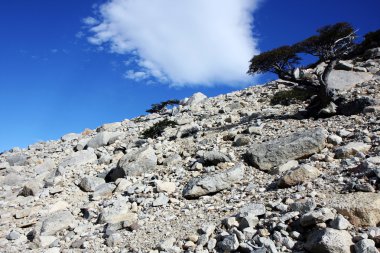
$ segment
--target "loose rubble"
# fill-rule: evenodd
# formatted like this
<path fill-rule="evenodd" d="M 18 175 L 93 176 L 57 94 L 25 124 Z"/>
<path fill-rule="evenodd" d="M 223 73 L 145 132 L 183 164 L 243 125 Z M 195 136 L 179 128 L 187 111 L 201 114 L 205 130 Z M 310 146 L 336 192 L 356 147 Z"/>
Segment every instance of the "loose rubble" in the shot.
<path fill-rule="evenodd" d="M 347 101 L 346 113 L 328 118 L 303 118 L 301 113 L 308 102 L 294 102 L 287 106 L 270 104 L 270 100 L 276 92 L 291 89 L 294 84 L 278 80 L 211 98 L 199 93 L 181 101 L 180 105 L 159 114 L 155 113 L 104 125 L 93 130 L 87 129 L 81 133 L 69 133 L 56 140 L 36 143 L 24 148 L 15 148 L 0 154 L 0 252 L 252 252 L 364 252 L 379 252 L 380 242 L 380 70 L 379 49 L 373 49 L 360 58 L 339 63 L 332 79 L 339 90 L 338 94 Z M 143 139 L 142 132 L 165 119 L 173 121 L 178 125 L 165 128 L 161 136 L 154 139 Z M 366 101 L 362 113 L 352 114 L 348 112 L 358 109 L 354 101 Z"/>

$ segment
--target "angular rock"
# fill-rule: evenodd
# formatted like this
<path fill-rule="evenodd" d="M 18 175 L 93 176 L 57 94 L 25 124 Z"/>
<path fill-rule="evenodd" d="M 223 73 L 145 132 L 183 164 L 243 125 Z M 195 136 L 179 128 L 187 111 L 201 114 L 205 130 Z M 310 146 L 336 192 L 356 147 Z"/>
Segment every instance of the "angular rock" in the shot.
<path fill-rule="evenodd" d="M 38 196 L 42 189 L 42 183 L 37 181 L 30 181 L 24 185 L 20 193 L 18 194 L 25 197 L 30 196 Z"/>
<path fill-rule="evenodd" d="M 245 168 L 243 164 L 239 164 L 234 167 L 225 171 L 208 175 L 197 177 L 192 179 L 188 182 L 184 188 L 182 193 L 185 198 L 194 198 L 209 194 L 218 192 L 222 190 L 230 188 L 234 183 L 238 182 L 244 178 Z"/>
<path fill-rule="evenodd" d="M 93 150 L 83 150 L 74 153 L 65 158 L 60 164 L 61 167 L 72 166 L 78 166 L 83 165 L 88 163 L 92 163 L 96 161 L 97 159 L 97 157 Z"/>
<path fill-rule="evenodd" d="M 129 222 L 129 224 L 131 224 L 137 221 L 137 214 L 130 211 L 127 206 L 123 205 L 118 205 L 109 207 L 103 209 L 101 213 L 98 218 L 97 222 L 101 224 L 103 223 L 107 223 L 114 224 L 122 222 Z"/>
<path fill-rule="evenodd" d="M 330 226 L 332 228 L 340 230 L 345 230 L 352 226 L 348 220 L 343 216 L 339 214 L 338 214 L 336 218 L 335 219 L 331 221 Z"/>
<path fill-rule="evenodd" d="M 121 158 L 118 163 L 116 168 L 108 173 L 107 179 L 111 181 L 115 181 L 116 179 L 125 177 L 126 176 L 139 176 L 149 172 L 153 171 L 157 164 L 157 157 L 152 147 L 148 146 L 140 149 L 134 152 L 128 153 Z"/>
<path fill-rule="evenodd" d="M 200 92 L 196 92 L 198 93 L 195 93 L 186 101 L 184 105 L 189 106 L 191 108 L 201 103 L 208 98 L 207 97 L 207 96 Z"/>
<path fill-rule="evenodd" d="M 355 253 L 377 253 L 379 252 L 376 247 L 374 241 L 370 239 L 363 239 L 361 240 L 355 244 Z"/>
<path fill-rule="evenodd" d="M 312 211 L 305 214 L 300 218 L 300 224 L 303 226 L 308 226 L 315 225 L 319 223 L 326 222 L 326 221 L 334 219 L 335 215 L 330 208 L 322 208 L 321 209 Z"/>
<path fill-rule="evenodd" d="M 61 140 L 64 142 L 68 142 L 79 139 L 81 136 L 81 134 L 73 133 L 69 133 L 61 137 Z"/>
<path fill-rule="evenodd" d="M 239 217 L 244 217 L 248 215 L 259 216 L 263 215 L 267 212 L 266 211 L 265 205 L 261 204 L 253 203 L 249 203 L 251 204 L 247 204 L 240 209 L 239 213 Z"/>
<path fill-rule="evenodd" d="M 218 151 L 206 151 L 205 153 L 204 151 L 203 157 L 204 165 L 207 166 L 214 165 L 218 165 L 219 163 L 230 162 L 230 159 L 224 154 Z"/>
<path fill-rule="evenodd" d="M 279 184 L 280 187 L 289 187 L 293 186 L 314 180 L 315 179 L 321 175 L 321 172 L 316 168 L 312 166 L 305 164 L 298 168 L 289 172 L 280 179 Z"/>
<path fill-rule="evenodd" d="M 265 171 L 270 171 L 273 167 L 281 165 L 289 161 L 306 157 L 318 152 L 325 147 L 326 135 L 322 128 L 316 128 L 314 129 L 298 132 L 286 137 L 280 138 L 264 143 L 252 145 L 248 150 L 245 156 L 249 164 Z"/>
<path fill-rule="evenodd" d="M 93 176 L 87 176 L 83 178 L 79 184 L 79 186 L 82 190 L 87 192 L 91 192 L 95 191 L 96 188 L 102 184 L 106 183 L 104 182 L 106 181 L 102 178 L 97 177 Z"/>
<path fill-rule="evenodd" d="M 22 153 L 15 153 L 17 154 L 10 155 L 10 156 L 6 158 L 6 161 L 10 164 L 8 165 L 15 166 L 23 166 L 27 165 L 27 162 L 28 156 Z"/>
<path fill-rule="evenodd" d="M 156 182 L 157 192 L 165 192 L 169 194 L 173 193 L 174 191 L 175 193 L 176 187 L 175 183 L 171 182 L 156 181 L 158 182 Z"/>
<path fill-rule="evenodd" d="M 368 152 L 371 147 L 371 145 L 360 142 L 351 142 L 346 145 L 338 148 L 335 151 L 335 157 L 339 159 L 342 158 L 346 158 L 350 156 L 354 155 L 359 152 L 363 152 L 364 153 Z"/>
<path fill-rule="evenodd" d="M 237 250 L 239 246 L 239 242 L 238 239 L 235 234 L 227 236 L 217 245 L 224 251 L 222 252 L 231 252 Z"/>
<path fill-rule="evenodd" d="M 113 183 L 103 183 L 96 187 L 95 190 L 91 196 L 91 200 L 98 200 L 103 199 L 108 197 L 112 197 L 112 194 L 116 187 Z"/>
<path fill-rule="evenodd" d="M 316 230 L 310 233 L 307 238 L 307 241 L 304 246 L 307 250 L 313 253 L 319 253 L 323 252 L 334 253 L 351 253 L 350 249 L 353 244 L 352 242 L 351 235 L 347 231 L 343 230 L 337 230 L 330 228 L 320 230 Z"/>
<path fill-rule="evenodd" d="M 121 132 L 101 132 L 88 141 L 87 146 L 94 149 L 114 143 L 115 141 L 123 135 Z"/>
<path fill-rule="evenodd" d="M 59 211 L 47 217 L 42 223 L 40 235 L 45 236 L 51 236 L 62 230 L 69 228 L 70 224 L 71 226 L 75 220 L 74 216 L 68 211 Z"/>
<path fill-rule="evenodd" d="M 316 202 L 313 200 L 315 199 L 307 199 L 303 200 L 297 201 L 289 205 L 290 210 L 295 211 L 297 211 L 301 213 L 301 214 L 306 213 L 312 211 L 316 208 Z"/>
<path fill-rule="evenodd" d="M 339 70 L 333 70 L 328 77 L 328 83 L 330 84 L 330 88 L 335 89 L 345 90 L 353 87 L 357 84 L 368 81 L 372 78 L 372 74 L 363 72 L 358 72 Z"/>
<path fill-rule="evenodd" d="M 331 207 L 337 210 L 337 212 L 346 217 L 355 226 L 377 226 L 380 222 L 380 194 L 376 193 L 354 192 L 356 193 L 342 194 L 336 194 L 331 196 L 327 201 L 327 206 Z"/>
<path fill-rule="evenodd" d="M 159 206 L 163 206 L 166 205 L 168 203 L 169 199 L 165 194 L 161 193 L 160 193 L 158 198 L 155 199 L 152 204 L 155 207 Z"/>

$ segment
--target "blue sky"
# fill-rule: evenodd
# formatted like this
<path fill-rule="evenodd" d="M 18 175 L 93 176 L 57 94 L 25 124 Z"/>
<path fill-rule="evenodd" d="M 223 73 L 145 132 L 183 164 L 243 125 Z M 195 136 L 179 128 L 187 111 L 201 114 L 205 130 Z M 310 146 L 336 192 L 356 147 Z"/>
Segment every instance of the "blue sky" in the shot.
<path fill-rule="evenodd" d="M 149 0 L 140 0 L 139 6 L 125 5 L 119 14 L 119 5 L 127 4 L 128 0 L 113 0 L 102 6 L 107 1 L 93 0 L 56 0 L 5 0 L 0 3 L 0 117 L 0 152 L 16 146 L 23 147 L 36 142 L 57 139 L 68 132 L 80 132 L 87 128 L 95 128 L 104 123 L 118 121 L 144 114 L 152 103 L 174 98 L 185 98 L 198 91 L 213 96 L 239 89 L 243 86 L 266 82 L 271 76 L 263 76 L 258 79 L 247 79 L 243 74 L 248 68 L 249 53 L 268 50 L 275 47 L 299 41 L 313 34 L 316 29 L 324 25 L 342 21 L 350 22 L 358 29 L 360 35 L 380 28 L 380 1 L 374 0 L 358 1 L 324 0 L 314 1 L 294 0 L 290 1 L 272 0 L 255 1 L 251 0 L 209 0 L 205 6 L 202 0 L 183 1 L 189 4 L 184 7 L 176 0 L 161 0 L 161 7 L 143 6 Z M 158 47 L 162 39 L 172 51 Z M 162 21 L 162 25 L 150 19 L 150 15 Z M 107 34 L 107 29 L 116 28 L 111 37 Z M 125 15 L 132 18 L 128 20 L 117 20 Z M 167 13 L 173 13 L 168 20 L 163 20 Z M 150 35 L 161 29 L 156 38 Z M 187 63 L 178 63 L 178 57 Z M 195 17 L 199 26 L 193 25 Z M 150 44 L 149 38 L 158 42 Z M 180 45 L 185 45 L 186 50 L 181 50 Z M 133 12 L 139 15 L 127 15 Z M 93 29 L 102 24 L 101 28 Z M 140 13 L 144 19 L 139 19 Z M 128 34 L 123 34 L 125 28 Z M 222 55 L 219 50 L 225 50 Z"/>

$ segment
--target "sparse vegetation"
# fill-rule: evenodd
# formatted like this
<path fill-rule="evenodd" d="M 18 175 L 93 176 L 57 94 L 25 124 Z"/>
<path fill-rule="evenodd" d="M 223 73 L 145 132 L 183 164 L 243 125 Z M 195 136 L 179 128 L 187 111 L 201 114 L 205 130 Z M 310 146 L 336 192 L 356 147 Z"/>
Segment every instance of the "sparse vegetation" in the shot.
<path fill-rule="evenodd" d="M 142 132 L 142 135 L 144 139 L 150 138 L 154 139 L 162 135 L 162 134 L 165 130 L 168 127 L 172 127 L 177 125 L 177 123 L 173 121 L 166 119 L 163 120 L 158 122 L 154 124 L 154 125 Z"/>
<path fill-rule="evenodd" d="M 180 102 L 180 101 L 176 99 L 171 99 L 173 100 L 169 100 L 161 102 L 156 104 L 152 104 L 150 109 L 146 110 L 146 112 L 151 113 L 162 113 L 167 107 L 168 106 L 178 105 Z"/>
<path fill-rule="evenodd" d="M 279 104 L 287 106 L 293 103 L 306 101 L 316 94 L 312 90 L 296 88 L 292 88 L 294 89 L 280 91 L 274 94 L 270 101 L 272 105 L 275 105 Z"/>

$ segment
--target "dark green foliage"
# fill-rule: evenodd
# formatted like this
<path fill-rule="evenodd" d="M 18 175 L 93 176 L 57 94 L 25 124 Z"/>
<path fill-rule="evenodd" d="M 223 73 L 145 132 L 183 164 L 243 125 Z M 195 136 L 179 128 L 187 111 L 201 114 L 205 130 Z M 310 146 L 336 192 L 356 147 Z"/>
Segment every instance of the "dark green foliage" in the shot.
<path fill-rule="evenodd" d="M 154 104 L 152 104 L 150 109 L 146 110 L 146 112 L 151 113 L 159 113 L 163 111 L 166 107 L 166 106 L 171 105 L 177 105 L 181 102 L 179 100 L 175 99 L 171 100 L 168 100 L 160 103 Z"/>
<path fill-rule="evenodd" d="M 146 138 L 151 138 L 153 139 L 158 137 L 161 136 L 164 131 L 167 127 L 172 127 L 177 125 L 177 123 L 173 121 L 166 119 L 163 120 L 156 123 L 151 127 L 142 132 L 142 134 L 143 138 L 148 139 Z"/>
<path fill-rule="evenodd" d="M 370 32 L 365 35 L 364 34 L 364 39 L 358 46 L 351 56 L 352 57 L 358 56 L 363 54 L 369 49 L 380 47 L 380 28 L 379 30 L 372 32 Z"/>
<path fill-rule="evenodd" d="M 294 47 L 288 46 L 284 46 L 256 55 L 250 60 L 251 63 L 247 74 L 252 74 L 270 72 L 275 73 L 279 75 L 283 72 L 288 72 L 292 70 L 299 62 L 301 58 L 296 55 L 296 51 Z"/>
<path fill-rule="evenodd" d="M 351 24 L 345 22 L 342 22 L 322 27 L 317 30 L 318 35 L 312 36 L 298 43 L 294 46 L 298 52 L 310 54 L 317 57 L 322 61 L 329 60 L 348 52 L 350 48 L 354 45 L 352 38 L 355 37 L 355 32 Z"/>
<path fill-rule="evenodd" d="M 293 88 L 293 89 L 276 92 L 270 101 L 272 105 L 276 105 L 279 104 L 287 106 L 291 104 L 293 104 L 300 101 L 305 101 L 309 99 L 314 95 L 316 94 L 315 92 L 309 89 L 307 89 Z"/>

